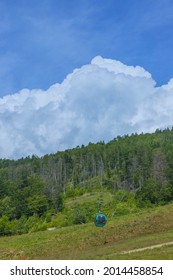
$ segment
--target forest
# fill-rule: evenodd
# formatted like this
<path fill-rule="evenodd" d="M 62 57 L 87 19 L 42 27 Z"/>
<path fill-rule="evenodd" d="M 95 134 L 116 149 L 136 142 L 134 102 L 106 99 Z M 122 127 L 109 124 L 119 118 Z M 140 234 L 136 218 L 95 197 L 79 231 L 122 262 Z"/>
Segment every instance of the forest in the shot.
<path fill-rule="evenodd" d="M 173 200 L 173 129 L 168 128 L 164 130 L 157 129 L 154 133 L 137 134 L 118 136 L 106 144 L 102 141 L 95 143 L 90 143 L 86 146 L 81 146 L 41 157 L 34 155 L 16 160 L 0 159 L 0 236 L 7 235 L 23 234 L 32 231 L 46 230 L 49 226 L 56 225 L 66 226 L 72 224 L 77 224 L 91 222 L 97 208 L 89 203 L 82 209 L 78 208 L 72 209 L 73 215 L 69 212 L 67 212 L 65 203 L 69 197 L 74 198 L 85 194 L 96 193 L 103 199 L 106 192 L 110 192 L 114 199 L 111 203 L 107 201 L 106 208 L 108 212 L 109 208 L 113 211 L 118 200 L 123 203 L 118 215 L 128 213 L 129 209 L 136 211 L 141 208 L 167 204 Z M 58 219 L 62 220 L 55 223 Z M 69 214 L 71 218 L 68 220 Z"/>

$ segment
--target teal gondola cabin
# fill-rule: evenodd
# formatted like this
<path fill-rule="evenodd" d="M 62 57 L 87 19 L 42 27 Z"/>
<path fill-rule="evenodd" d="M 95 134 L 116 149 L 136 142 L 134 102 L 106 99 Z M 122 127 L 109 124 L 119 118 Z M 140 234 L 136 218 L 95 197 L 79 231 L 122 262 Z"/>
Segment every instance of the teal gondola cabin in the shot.
<path fill-rule="evenodd" d="M 101 213 L 100 213 L 96 215 L 95 220 L 95 224 L 97 227 L 101 227 L 105 226 L 107 220 L 105 215 Z"/>

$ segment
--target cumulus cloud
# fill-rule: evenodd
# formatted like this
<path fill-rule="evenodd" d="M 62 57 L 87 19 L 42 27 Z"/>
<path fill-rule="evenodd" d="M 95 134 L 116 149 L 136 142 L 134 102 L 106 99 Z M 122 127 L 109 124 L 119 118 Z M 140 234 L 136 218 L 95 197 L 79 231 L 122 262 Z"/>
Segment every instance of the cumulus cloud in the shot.
<path fill-rule="evenodd" d="M 38 89 L 31 90 L 24 89 L 17 93 L 0 98 L 0 158 L 19 158 L 34 154 L 40 156 L 91 142 L 96 142 L 101 140 L 108 141 L 119 135 L 128 134 L 136 132 L 149 132 L 153 131 L 157 128 L 162 128 L 172 125 L 173 115 L 173 79 L 166 85 L 158 87 L 149 72 L 139 66 L 128 66 L 116 60 L 106 59 L 99 56 L 93 59 L 90 64 L 85 65 L 69 74 L 61 84 L 55 84 L 45 91 Z"/>
<path fill-rule="evenodd" d="M 136 128 L 138 132 L 152 132 L 156 130 L 158 128 L 173 127 L 173 109 L 172 111 L 173 105 L 173 79 L 171 79 L 167 84 L 160 87 L 155 87 L 153 90 L 152 94 L 147 98 L 143 100 L 142 104 L 139 104 L 138 110 L 137 112 L 132 119 L 132 125 Z"/>

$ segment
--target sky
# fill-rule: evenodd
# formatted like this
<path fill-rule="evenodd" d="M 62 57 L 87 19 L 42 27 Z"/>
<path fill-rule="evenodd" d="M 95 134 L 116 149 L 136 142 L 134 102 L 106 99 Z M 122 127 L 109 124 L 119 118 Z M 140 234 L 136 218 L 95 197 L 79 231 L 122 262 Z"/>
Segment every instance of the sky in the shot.
<path fill-rule="evenodd" d="M 109 141 L 119 135 L 154 131 L 158 128 L 173 127 L 173 38 L 172 34 L 173 26 L 173 0 L 124 0 L 120 1 L 112 0 L 5 0 L 0 0 L 0 158 L 16 159 L 30 155 L 41 156 L 92 142 Z"/>

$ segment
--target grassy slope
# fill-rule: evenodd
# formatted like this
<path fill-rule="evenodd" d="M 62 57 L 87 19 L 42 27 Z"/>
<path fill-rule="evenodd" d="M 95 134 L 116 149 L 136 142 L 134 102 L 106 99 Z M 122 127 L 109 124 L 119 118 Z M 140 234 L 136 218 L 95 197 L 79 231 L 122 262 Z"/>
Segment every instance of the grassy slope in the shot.
<path fill-rule="evenodd" d="M 4 237 L 0 237 L 0 259 L 173 259 L 173 246 L 165 246 L 160 248 L 127 254 L 120 254 L 124 251 L 133 250 L 133 249 L 146 247 L 152 245 L 173 241 L 173 204 L 155 208 L 154 209 L 144 210 L 138 213 L 133 213 L 120 217 L 113 216 L 108 219 L 107 225 L 103 228 L 99 228 L 95 227 L 94 223 L 64 227 L 59 228 L 53 231 L 45 231 L 18 236 Z M 92 197 L 85 195 L 76 199 L 68 199 L 66 206 L 70 208 L 78 203 L 85 203 Z M 93 196 L 93 201 L 97 200 L 99 197 Z M 105 198 L 106 201 L 109 197 L 109 193 Z"/>

